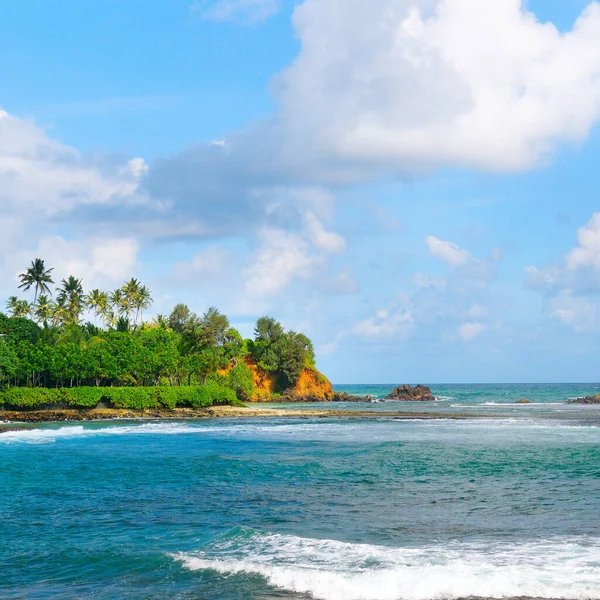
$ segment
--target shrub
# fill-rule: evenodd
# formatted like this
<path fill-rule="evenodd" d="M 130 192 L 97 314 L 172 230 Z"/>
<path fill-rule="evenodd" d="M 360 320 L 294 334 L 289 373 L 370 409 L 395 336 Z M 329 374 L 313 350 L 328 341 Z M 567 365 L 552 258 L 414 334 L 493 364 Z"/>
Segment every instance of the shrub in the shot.
<path fill-rule="evenodd" d="M 157 408 L 159 405 L 157 395 L 150 393 L 149 388 L 139 387 L 127 387 L 125 388 L 106 388 L 103 397 L 110 401 L 113 407 L 125 409 L 144 409 Z"/>
<path fill-rule="evenodd" d="M 33 408 L 46 406 L 60 403 L 61 399 L 60 390 L 56 389 L 36 388 L 18 388 L 14 387 L 0 391 L 0 403 L 12 408 Z"/>
<path fill-rule="evenodd" d="M 61 400 L 70 407 L 82 407 L 89 408 L 96 407 L 105 396 L 105 392 L 104 388 L 84 387 L 78 388 L 67 388 L 60 390 Z"/>
<path fill-rule="evenodd" d="M 103 401 L 116 408 L 125 409 L 152 409 L 162 407 L 172 409 L 178 406 L 187 406 L 195 408 L 207 407 L 216 404 L 238 404 L 235 392 L 230 388 L 209 380 L 205 386 L 177 387 L 166 386 L 156 387 L 88 387 L 56 389 L 52 388 L 24 388 L 16 387 L 0 390 L 0 406 L 16 409 L 41 409 L 47 407 L 67 406 L 71 408 L 93 408 Z"/>

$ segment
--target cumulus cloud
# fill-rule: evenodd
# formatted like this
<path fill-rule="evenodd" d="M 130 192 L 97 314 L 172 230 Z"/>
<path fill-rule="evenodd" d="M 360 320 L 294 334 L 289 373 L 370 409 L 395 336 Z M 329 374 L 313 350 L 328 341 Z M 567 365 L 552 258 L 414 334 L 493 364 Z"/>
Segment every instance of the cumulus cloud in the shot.
<path fill-rule="evenodd" d="M 458 165 L 498 171 L 518 171 L 539 165 L 560 142 L 585 139 L 600 110 L 600 5 L 593 1 L 582 13 L 571 31 L 561 34 L 553 24 L 539 22 L 516 0 L 374 0 L 368 3 L 358 0 L 307 0 L 295 11 L 294 24 L 301 43 L 301 53 L 278 79 L 279 121 L 289 158 L 297 163 L 302 158 L 329 161 L 330 174 L 335 177 L 337 168 L 351 168 L 356 176 L 375 171 L 416 171 L 440 165 Z"/>
<path fill-rule="evenodd" d="M 260 22 L 265 20 L 279 11 L 281 7 L 281 0 L 212 0 L 214 1 L 194 2 L 190 8 L 194 11 L 198 11 L 204 19 L 215 21 L 224 21 L 239 20 L 249 22 Z"/>
<path fill-rule="evenodd" d="M 142 203 L 144 198 L 136 194 L 140 179 L 147 171 L 147 166 L 141 159 L 119 160 L 108 157 L 84 157 L 74 149 L 56 142 L 32 122 L 16 118 L 0 110 L 0 200 L 5 214 L 26 214 L 30 217 L 33 210 L 37 218 L 55 217 L 66 214 L 80 206 L 109 205 L 121 202 Z"/>
<path fill-rule="evenodd" d="M 411 335 L 414 325 L 414 319 L 411 310 L 407 307 L 399 306 L 391 310 L 383 309 L 377 312 L 377 314 L 356 324 L 352 329 L 352 333 L 365 341 L 374 342 L 397 342 L 404 341 Z"/>
<path fill-rule="evenodd" d="M 600 213 L 594 213 L 589 222 L 578 230 L 577 235 L 578 244 L 566 254 L 560 262 L 540 268 L 532 265 L 526 269 L 526 282 L 527 286 L 544 294 L 546 313 L 559 322 L 572 327 L 576 332 L 592 331 L 596 327 L 600 289 Z"/>
<path fill-rule="evenodd" d="M 428 236 L 425 241 L 432 255 L 442 261 L 451 266 L 459 266 L 464 265 L 474 260 L 470 253 L 451 242 L 441 240 L 433 236 Z"/>
<path fill-rule="evenodd" d="M 598 309 L 598 304 L 587 298 L 574 296 L 568 292 L 563 292 L 549 299 L 547 303 L 547 310 L 551 317 L 563 324 L 568 326 L 578 333 L 597 333 Z"/>
<path fill-rule="evenodd" d="M 21 250 L 4 256 L 5 268 L 12 270 L 14 277 L 36 257 L 43 257 L 47 265 L 54 268 L 53 277 L 56 282 L 71 275 L 84 279 L 86 288 L 109 286 L 122 283 L 122 281 L 134 275 L 139 249 L 137 240 L 125 238 L 93 238 L 85 240 L 68 240 L 60 236 L 42 237 L 33 250 Z"/>
<path fill-rule="evenodd" d="M 568 252 L 561 262 L 541 268 L 531 266 L 526 269 L 528 286 L 540 290 L 552 295 L 566 291 L 577 294 L 586 294 L 600 292 L 600 213 L 595 213 L 587 224 L 579 229 L 577 233 L 578 245 Z"/>
<path fill-rule="evenodd" d="M 308 279 L 314 267 L 321 261 L 321 257 L 312 253 L 310 246 L 300 235 L 288 232 L 280 229 L 264 228 L 258 233 L 260 244 L 256 252 L 251 255 L 249 265 L 245 271 L 245 291 L 248 295 L 258 297 L 265 297 L 281 292 L 294 278 Z"/>

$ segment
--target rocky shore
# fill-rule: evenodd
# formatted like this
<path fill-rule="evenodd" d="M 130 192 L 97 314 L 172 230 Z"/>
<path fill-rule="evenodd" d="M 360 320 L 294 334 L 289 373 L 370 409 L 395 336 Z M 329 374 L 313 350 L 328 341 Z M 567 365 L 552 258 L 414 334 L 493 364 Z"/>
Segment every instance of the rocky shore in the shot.
<path fill-rule="evenodd" d="M 429 420 L 489 418 L 485 415 L 402 412 L 358 411 L 342 410 L 306 410 L 278 409 L 247 407 L 216 406 L 211 408 L 197 409 L 178 408 L 173 410 L 165 409 L 139 410 L 117 409 L 62 409 L 27 411 L 0 411 L 0 422 L 15 423 L 70 422 L 123 419 L 156 420 L 173 420 L 227 418 L 271 418 L 275 417 L 332 418 L 378 418 L 425 419 Z M 6 429 L 0 426 L 0 433 Z"/>
<path fill-rule="evenodd" d="M 574 399 L 568 400 L 568 404 L 581 404 L 585 405 L 600 404 L 600 394 L 598 394 L 593 396 Z"/>

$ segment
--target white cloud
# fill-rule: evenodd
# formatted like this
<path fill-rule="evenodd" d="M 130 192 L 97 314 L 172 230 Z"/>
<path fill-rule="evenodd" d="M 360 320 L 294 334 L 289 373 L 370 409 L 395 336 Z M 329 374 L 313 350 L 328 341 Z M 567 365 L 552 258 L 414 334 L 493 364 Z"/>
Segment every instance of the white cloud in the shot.
<path fill-rule="evenodd" d="M 579 333 L 589 333 L 597 331 L 597 327 L 598 307 L 596 303 L 587 298 L 573 296 L 568 292 L 564 292 L 549 300 L 547 304 L 547 309 L 551 317 L 566 325 L 570 326 L 573 330 Z"/>
<path fill-rule="evenodd" d="M 192 279 L 198 276 L 205 276 L 210 275 L 212 278 L 222 276 L 227 276 L 226 272 L 228 267 L 233 261 L 235 257 L 232 251 L 213 245 L 195 254 L 193 258 L 189 261 L 184 261 L 175 265 L 174 272 L 175 278 L 181 280 L 187 280 Z"/>
<path fill-rule="evenodd" d="M 259 243 L 258 250 L 249 257 L 249 265 L 244 272 L 245 282 L 245 294 L 252 297 L 264 298 L 279 293 L 296 278 L 305 280 L 309 278 L 314 267 L 322 261 L 321 257 L 312 253 L 310 246 L 300 235 L 279 229 L 264 228 L 258 233 Z"/>
<path fill-rule="evenodd" d="M 12 271 L 15 276 L 25 268 L 34 258 L 39 257 L 44 259 L 47 267 L 55 268 L 52 274 L 55 282 L 72 275 L 83 279 L 85 288 L 110 286 L 121 283 L 126 279 L 135 275 L 139 246 L 136 240 L 123 238 L 94 238 L 83 241 L 68 240 L 60 236 L 51 236 L 40 239 L 35 250 L 21 250 L 4 256 L 5 268 Z"/>
<path fill-rule="evenodd" d="M 578 230 L 578 239 L 579 245 L 568 254 L 565 259 L 566 269 L 573 270 L 584 267 L 591 267 L 600 272 L 600 213 L 595 213 L 587 225 Z"/>
<path fill-rule="evenodd" d="M 107 205 L 125 200 L 139 202 L 145 201 L 136 193 L 140 178 L 146 173 L 147 167 L 141 159 L 136 158 L 126 161 L 108 162 L 108 158 L 102 162 L 93 157 L 83 158 L 76 150 L 52 140 L 34 123 L 16 118 L 0 110 L 0 201 L 4 213 L 31 216 L 33 211 L 36 218 L 51 217 L 71 211 L 80 206 Z"/>
<path fill-rule="evenodd" d="M 294 24 L 302 46 L 298 58 L 279 76 L 276 87 L 279 101 L 278 124 L 285 143 L 281 144 L 288 163 L 297 168 L 304 159 L 315 174 L 335 178 L 358 178 L 372 172 L 419 170 L 440 165 L 457 165 L 499 171 L 516 171 L 532 168 L 546 159 L 559 143 L 584 140 L 600 112 L 600 5 L 594 1 L 584 10 L 571 31 L 562 34 L 552 23 L 541 23 L 515 0 L 307 0 L 295 11 Z"/>
<path fill-rule="evenodd" d="M 305 229 L 309 240 L 318 248 L 328 253 L 339 254 L 344 252 L 347 247 L 347 242 L 342 236 L 335 232 L 326 230 L 322 222 L 318 219 L 314 213 L 307 211 L 304 217 Z"/>
<path fill-rule="evenodd" d="M 600 213 L 594 213 L 590 221 L 577 232 L 578 245 L 568 252 L 561 262 L 542 268 L 531 266 L 526 269 L 530 286 L 552 294 L 566 291 L 585 294 L 600 292 Z"/>
<path fill-rule="evenodd" d="M 414 324 L 414 319 L 410 308 L 400 306 L 390 310 L 380 310 L 376 315 L 356 324 L 352 329 L 352 333 L 365 341 L 376 342 L 402 341 L 408 338 L 412 332 Z"/>
<path fill-rule="evenodd" d="M 191 5 L 191 9 L 195 11 L 199 11 L 203 18 L 207 20 L 218 21 L 223 21 L 240 20 L 250 22 L 261 22 L 280 11 L 281 5 L 280 0 L 218 0 L 210 2 L 195 2 Z"/>
<path fill-rule="evenodd" d="M 430 251 L 433 256 L 449 265 L 454 267 L 464 265 L 474 260 L 470 253 L 451 242 L 441 240 L 433 236 L 428 236 L 425 241 Z"/>
<path fill-rule="evenodd" d="M 566 254 L 560 262 L 541 268 L 531 266 L 526 269 L 528 286 L 543 293 L 546 312 L 551 318 L 571 327 L 575 332 L 582 333 L 595 330 L 599 311 L 598 298 L 600 291 L 600 213 L 594 213 L 589 222 L 578 230 L 577 235 L 578 244 Z"/>
<path fill-rule="evenodd" d="M 460 338 L 464 341 L 470 341 L 474 339 L 483 333 L 487 328 L 485 324 L 478 322 L 465 322 L 460 325 L 459 330 L 459 334 Z"/>

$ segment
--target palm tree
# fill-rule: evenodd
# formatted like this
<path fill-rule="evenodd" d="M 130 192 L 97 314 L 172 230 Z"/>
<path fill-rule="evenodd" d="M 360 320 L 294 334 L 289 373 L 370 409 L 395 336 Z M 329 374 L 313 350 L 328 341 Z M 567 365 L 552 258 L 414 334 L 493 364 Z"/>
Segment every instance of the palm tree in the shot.
<path fill-rule="evenodd" d="M 34 314 L 36 319 L 40 322 L 46 327 L 49 320 L 51 320 L 53 315 L 53 306 L 48 296 L 44 294 L 42 294 L 37 298 L 37 302 L 34 306 Z"/>
<path fill-rule="evenodd" d="M 56 302 L 52 304 L 52 321 L 54 326 L 59 327 L 65 324 L 67 320 L 68 316 L 68 312 L 66 303 L 67 302 L 63 299 L 58 298 Z"/>
<path fill-rule="evenodd" d="M 25 300 L 19 300 L 17 296 L 12 296 L 7 300 L 6 306 L 10 313 L 12 317 L 19 318 L 25 318 L 29 316 L 32 308 L 30 304 Z"/>
<path fill-rule="evenodd" d="M 137 279 L 133 278 L 127 282 L 123 285 L 122 290 L 124 298 L 124 303 L 126 315 L 128 320 L 130 319 L 131 312 L 135 309 L 139 295 L 140 287 L 140 283 Z"/>
<path fill-rule="evenodd" d="M 51 277 L 52 268 L 46 270 L 44 260 L 37 258 L 31 262 L 31 266 L 27 268 L 25 272 L 20 274 L 19 276 L 21 283 L 18 288 L 27 291 L 33 286 L 35 290 L 34 299 L 34 305 L 37 301 L 38 295 L 42 293 L 51 295 L 51 291 L 48 285 L 49 284 L 54 282 Z"/>
<path fill-rule="evenodd" d="M 86 307 L 94 311 L 96 317 L 100 317 L 106 326 L 105 316 L 107 315 L 109 304 L 108 296 L 105 292 L 94 288 L 85 298 Z"/>
<path fill-rule="evenodd" d="M 136 310 L 136 321 L 139 315 L 140 323 L 143 319 L 143 311 L 149 309 L 152 304 L 153 300 L 151 295 L 151 291 L 145 286 L 141 286 L 138 291 L 134 306 Z"/>
<path fill-rule="evenodd" d="M 121 315 L 126 311 L 125 296 L 121 288 L 117 288 L 114 292 L 109 293 L 108 299 L 112 308 L 113 314 L 113 323 L 116 315 Z"/>
<path fill-rule="evenodd" d="M 66 324 L 78 324 L 84 308 L 84 294 L 82 284 L 82 280 L 71 275 L 67 280 L 62 280 L 57 298 L 59 302 L 66 306 Z"/>

